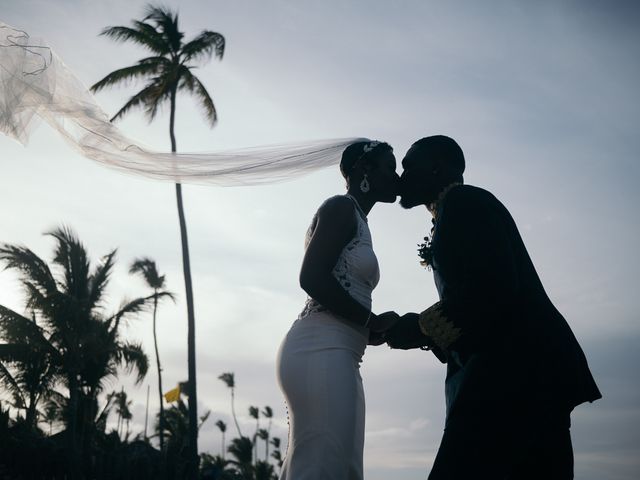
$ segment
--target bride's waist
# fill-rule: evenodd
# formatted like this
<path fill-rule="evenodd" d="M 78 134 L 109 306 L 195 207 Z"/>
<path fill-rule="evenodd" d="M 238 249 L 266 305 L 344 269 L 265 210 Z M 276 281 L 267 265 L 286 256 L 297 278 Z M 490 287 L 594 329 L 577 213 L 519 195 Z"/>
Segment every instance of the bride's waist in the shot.
<path fill-rule="evenodd" d="M 292 339 L 296 338 L 306 343 L 335 348 L 343 347 L 354 348 L 357 350 L 364 350 L 368 341 L 369 335 L 369 329 L 361 325 L 356 324 L 334 314 L 328 310 L 312 312 L 295 320 L 289 331 L 288 336 Z"/>

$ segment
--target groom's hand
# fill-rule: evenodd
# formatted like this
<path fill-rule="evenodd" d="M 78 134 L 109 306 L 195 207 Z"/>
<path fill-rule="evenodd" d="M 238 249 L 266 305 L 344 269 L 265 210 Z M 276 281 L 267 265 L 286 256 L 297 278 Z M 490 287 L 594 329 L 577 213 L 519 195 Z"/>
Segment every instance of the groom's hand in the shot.
<path fill-rule="evenodd" d="M 429 344 L 430 339 L 422 333 L 418 321 L 420 316 L 416 313 L 407 313 L 401 317 L 397 323 L 389 330 L 385 334 L 385 338 L 389 347 L 396 349 L 411 349 L 420 347 Z"/>
<path fill-rule="evenodd" d="M 396 312 L 389 311 L 375 316 L 369 326 L 370 331 L 368 345 L 377 346 L 385 343 L 385 333 L 396 324 L 400 317 Z"/>

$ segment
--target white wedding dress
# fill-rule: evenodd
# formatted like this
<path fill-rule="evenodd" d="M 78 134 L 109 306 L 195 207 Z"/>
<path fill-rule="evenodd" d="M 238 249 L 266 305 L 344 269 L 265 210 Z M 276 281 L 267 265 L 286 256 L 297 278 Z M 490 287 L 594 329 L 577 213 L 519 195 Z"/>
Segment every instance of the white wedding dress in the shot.
<path fill-rule="evenodd" d="M 280 480 L 361 480 L 363 476 L 363 456 L 365 417 L 365 399 L 359 368 L 368 340 L 369 330 L 332 313 L 309 297 L 303 310 L 285 337 L 278 352 L 277 367 L 278 382 L 287 402 L 289 417 L 289 435 L 287 451 Z M 333 270 L 333 275 L 350 295 L 367 309 L 371 309 L 371 294 L 379 280 L 379 270 L 366 218 L 354 198 L 347 195 L 354 203 L 354 214 L 357 220 L 357 231 L 354 237 L 344 248 Z M 314 221 L 308 232 L 305 245 L 308 246 Z"/>

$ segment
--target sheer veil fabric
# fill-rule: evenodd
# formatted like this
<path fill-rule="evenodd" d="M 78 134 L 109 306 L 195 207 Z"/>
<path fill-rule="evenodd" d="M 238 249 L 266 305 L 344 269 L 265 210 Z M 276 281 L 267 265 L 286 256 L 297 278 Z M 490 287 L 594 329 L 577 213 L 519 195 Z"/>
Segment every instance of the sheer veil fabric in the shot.
<path fill-rule="evenodd" d="M 0 22 L 0 131 L 25 145 L 38 122 L 43 121 L 55 129 L 82 155 L 99 163 L 124 172 L 172 182 L 221 186 L 257 185 L 290 180 L 325 167 L 337 164 L 345 147 L 354 142 L 368 139 L 360 138 L 330 139 L 245 148 L 215 152 L 173 154 L 145 148 L 123 134 L 109 119 L 90 92 L 44 41 L 34 39 L 25 32 Z"/>

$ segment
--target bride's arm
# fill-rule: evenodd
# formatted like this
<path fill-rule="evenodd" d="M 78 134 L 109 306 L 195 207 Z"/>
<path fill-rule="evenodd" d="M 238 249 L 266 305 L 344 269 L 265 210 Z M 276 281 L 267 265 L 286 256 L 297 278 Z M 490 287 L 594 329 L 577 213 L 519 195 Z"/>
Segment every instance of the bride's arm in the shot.
<path fill-rule="evenodd" d="M 365 325 L 375 319 L 375 315 L 351 297 L 331 273 L 344 247 L 349 243 L 356 233 L 357 225 L 353 202 L 345 197 L 335 197 L 328 200 L 318 211 L 316 224 L 305 253 L 299 277 L 301 287 L 306 291 L 308 295 L 330 311 L 342 317 L 360 325 Z"/>

